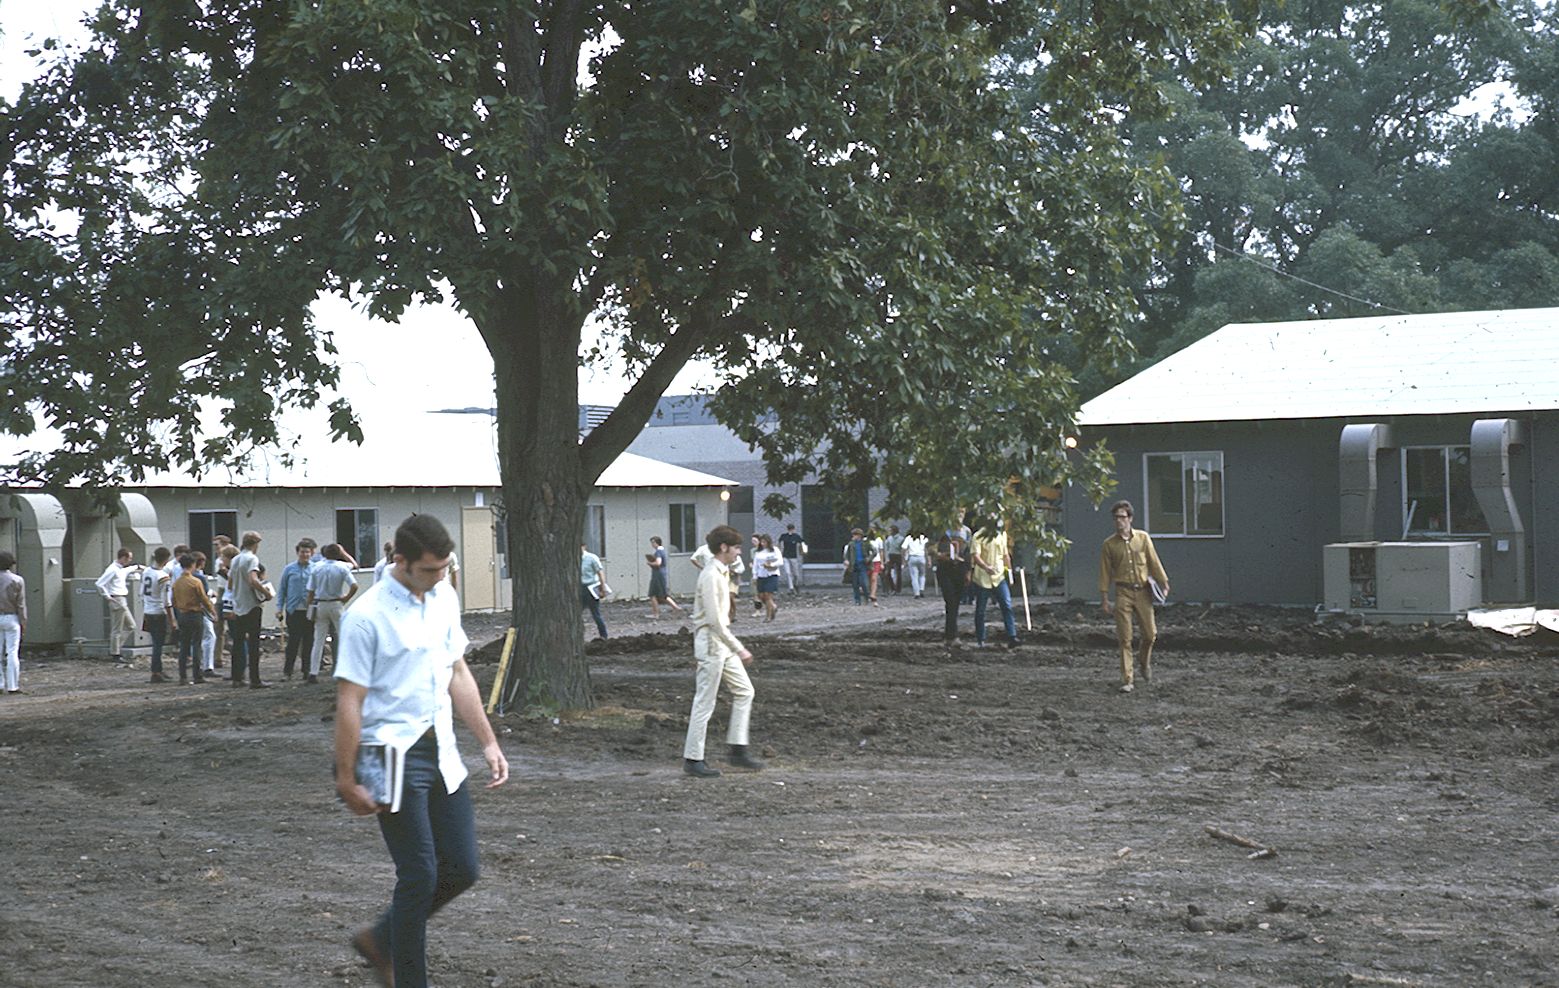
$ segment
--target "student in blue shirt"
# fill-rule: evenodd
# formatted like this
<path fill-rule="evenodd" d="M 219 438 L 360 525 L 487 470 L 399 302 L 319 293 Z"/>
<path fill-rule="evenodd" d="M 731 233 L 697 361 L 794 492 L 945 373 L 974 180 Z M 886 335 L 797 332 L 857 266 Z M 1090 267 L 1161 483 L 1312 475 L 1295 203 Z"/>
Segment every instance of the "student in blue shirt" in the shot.
<path fill-rule="evenodd" d="M 307 595 L 309 571 L 314 562 L 317 543 L 313 539 L 305 537 L 295 547 L 297 558 L 283 569 L 277 587 L 277 617 L 285 622 L 286 636 L 284 678 L 290 680 L 299 657 L 303 657 L 305 667 L 312 650 L 314 634 L 313 625 L 307 614 Z"/>

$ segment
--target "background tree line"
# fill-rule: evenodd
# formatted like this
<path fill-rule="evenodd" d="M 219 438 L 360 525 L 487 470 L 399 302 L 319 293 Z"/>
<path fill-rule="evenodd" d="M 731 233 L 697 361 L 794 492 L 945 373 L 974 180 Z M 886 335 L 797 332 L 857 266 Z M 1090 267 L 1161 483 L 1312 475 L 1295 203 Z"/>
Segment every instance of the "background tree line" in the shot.
<path fill-rule="evenodd" d="M 1554 305 L 1559 301 L 1559 41 L 1550 4 L 1518 0 L 1476 9 L 1434 0 L 1348 3 L 1331 0 L 1263 2 L 1255 31 L 1234 57 L 1231 72 L 1210 84 L 1184 77 L 1165 81 L 1162 90 L 1176 112 L 1164 119 L 1123 118 L 1121 132 L 1144 168 L 1161 161 L 1178 179 L 1183 222 L 1140 278 L 1137 295 L 1142 317 L 1131 333 L 1137 358 L 1114 369 L 1084 368 L 1082 391 L 1090 396 L 1230 322 Z M 1156 219 L 1173 229 L 1174 212 L 1166 209 Z"/>

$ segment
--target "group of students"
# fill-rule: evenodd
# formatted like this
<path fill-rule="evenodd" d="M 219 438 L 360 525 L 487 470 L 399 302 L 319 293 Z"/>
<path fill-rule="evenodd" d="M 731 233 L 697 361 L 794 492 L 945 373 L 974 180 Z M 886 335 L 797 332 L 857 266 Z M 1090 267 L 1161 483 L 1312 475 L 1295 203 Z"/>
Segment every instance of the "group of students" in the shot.
<path fill-rule="evenodd" d="M 185 544 L 155 549 L 149 566 L 136 566 L 132 550 L 123 547 L 95 583 L 110 609 L 110 655 L 120 666 L 130 666 L 122 648 L 136 630 L 128 602 L 129 580 L 139 579 L 142 598 L 142 628 L 151 638 L 151 683 L 174 682 L 164 669 L 164 651 L 171 646 L 177 649 L 178 684 L 203 683 L 221 678 L 223 638 L 231 639 L 231 683 L 265 689 L 260 670 L 260 633 L 265 603 L 275 600 L 277 617 L 287 628 L 284 677 L 290 681 L 299 665 L 307 683 L 318 684 L 327 640 L 338 638 L 341 613 L 359 588 L 353 572 L 359 564 L 343 546 L 334 542 L 320 549 L 315 539 L 303 538 L 295 545 L 296 560 L 283 569 L 280 579 L 273 585 L 257 555 L 263 536 L 249 530 L 236 545 L 225 535 L 214 539 L 215 570 L 208 573 L 210 556 Z"/>
<path fill-rule="evenodd" d="M 750 536 L 753 571 L 754 613 L 764 615 L 765 623 L 773 621 L 780 607 L 777 600 L 781 573 L 789 573 L 791 593 L 799 593 L 799 561 L 806 549 L 792 526 L 778 541 L 768 534 L 754 534 Z M 650 570 L 649 596 L 654 620 L 659 620 L 661 606 L 669 606 L 675 613 L 684 611 L 669 591 L 668 557 L 662 538 L 652 535 L 645 558 Z M 730 585 L 728 608 L 730 619 L 734 621 L 741 578 L 747 569 L 739 547 L 726 571 Z M 688 560 L 702 574 L 713 556 L 707 541 L 694 550 Z M 793 540 L 796 555 L 786 556 L 784 551 L 792 546 L 786 540 Z"/>

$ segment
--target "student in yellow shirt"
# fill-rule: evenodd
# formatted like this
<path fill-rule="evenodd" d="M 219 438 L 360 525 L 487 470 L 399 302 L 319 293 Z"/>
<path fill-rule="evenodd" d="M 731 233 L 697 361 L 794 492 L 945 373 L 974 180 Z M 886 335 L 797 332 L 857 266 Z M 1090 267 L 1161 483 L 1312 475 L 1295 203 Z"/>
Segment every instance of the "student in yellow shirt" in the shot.
<path fill-rule="evenodd" d="M 1020 643 L 1016 630 L 1008 574 L 1011 564 L 1007 535 L 995 519 L 988 519 L 979 526 L 972 539 L 970 555 L 972 565 L 971 572 L 976 592 L 975 629 L 977 648 L 985 645 L 985 615 L 988 602 L 994 598 L 1001 610 L 1008 648 L 1017 647 Z"/>
<path fill-rule="evenodd" d="M 1116 531 L 1102 545 L 1099 583 L 1103 610 L 1115 617 L 1117 638 L 1120 650 L 1122 683 L 1119 692 L 1130 693 L 1134 688 L 1132 636 L 1132 618 L 1135 614 L 1141 633 L 1140 647 L 1135 659 L 1135 668 L 1145 682 L 1151 682 L 1151 655 L 1156 636 L 1156 625 L 1153 610 L 1154 596 L 1150 581 L 1157 583 L 1165 597 L 1169 592 L 1169 581 L 1148 533 L 1132 530 L 1133 508 L 1128 500 L 1120 500 L 1111 507 Z M 1109 588 L 1113 582 L 1117 596 L 1113 607 L 1109 598 Z"/>

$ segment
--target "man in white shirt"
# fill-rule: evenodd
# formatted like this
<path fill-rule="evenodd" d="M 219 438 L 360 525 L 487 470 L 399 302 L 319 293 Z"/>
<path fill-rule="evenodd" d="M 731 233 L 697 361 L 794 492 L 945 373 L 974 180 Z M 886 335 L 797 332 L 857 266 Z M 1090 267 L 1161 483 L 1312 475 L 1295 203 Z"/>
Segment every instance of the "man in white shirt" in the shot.
<path fill-rule="evenodd" d="M 733 527 L 721 525 L 712 530 L 706 538 L 710 558 L 700 569 L 692 612 L 695 658 L 697 663 L 696 686 L 684 748 L 684 769 L 687 774 L 702 778 L 720 776 L 720 771 L 707 765 L 705 758 L 706 727 L 715 707 L 718 688 L 723 680 L 732 694 L 732 705 L 727 734 L 730 765 L 757 771 L 764 765 L 748 753 L 749 720 L 755 693 L 746 670 L 753 656 L 730 630 L 730 568 L 740 554 L 742 537 Z"/>
<path fill-rule="evenodd" d="M 128 607 L 129 579 L 136 575 L 137 569 L 133 564 L 133 552 L 127 548 L 119 548 L 115 561 L 108 566 L 96 582 L 96 587 L 108 603 L 109 617 L 110 655 L 118 665 L 129 665 L 122 653 L 123 642 L 128 634 L 133 642 L 136 627 Z"/>
<path fill-rule="evenodd" d="M 443 525 L 430 514 L 410 517 L 396 530 L 394 563 L 343 618 L 336 670 L 335 770 L 337 792 L 353 814 L 377 814 L 381 833 L 397 868 L 392 903 L 375 925 L 358 931 L 351 943 L 374 968 L 381 982 L 404 988 L 426 988 L 426 924 L 431 915 L 474 883 L 478 874 L 477 846 L 466 770 L 455 744 L 452 715 L 456 714 L 476 736 L 490 772 L 489 790 L 508 779 L 508 764 L 483 709 L 476 682 L 463 658 L 467 642 L 453 588 L 445 582 L 447 559 L 454 544 Z M 404 754 L 400 811 L 376 803 L 354 776 L 359 742 L 380 742 Z"/>
<path fill-rule="evenodd" d="M 310 568 L 308 578 L 307 606 L 313 613 L 314 635 L 305 680 L 309 684 L 317 684 L 323 661 L 326 637 L 331 636 L 337 642 L 336 653 L 339 657 L 339 638 L 342 617 L 347 603 L 357 592 L 358 586 L 349 558 L 339 543 L 331 543 L 321 550 L 322 559 Z"/>

